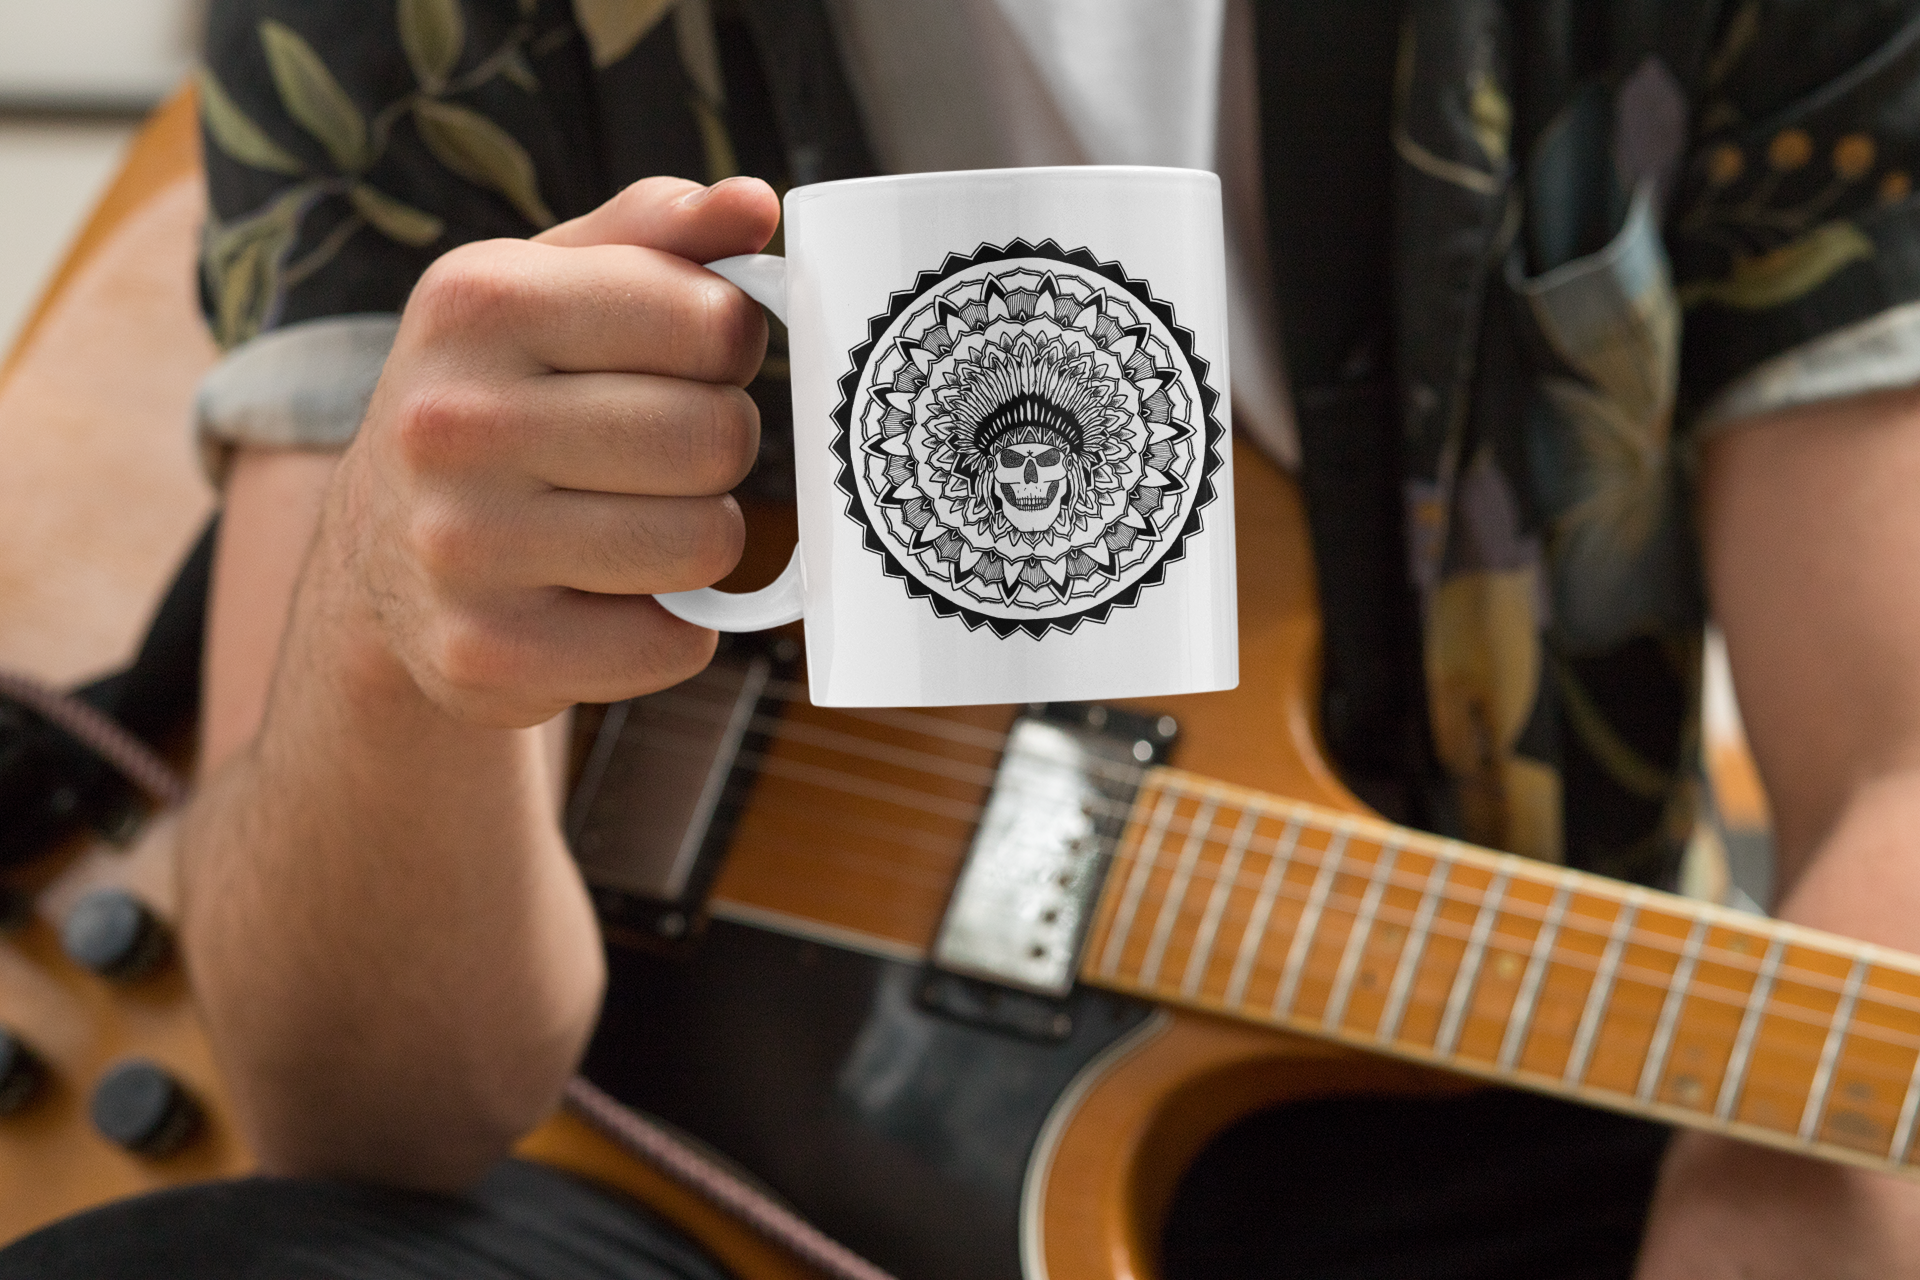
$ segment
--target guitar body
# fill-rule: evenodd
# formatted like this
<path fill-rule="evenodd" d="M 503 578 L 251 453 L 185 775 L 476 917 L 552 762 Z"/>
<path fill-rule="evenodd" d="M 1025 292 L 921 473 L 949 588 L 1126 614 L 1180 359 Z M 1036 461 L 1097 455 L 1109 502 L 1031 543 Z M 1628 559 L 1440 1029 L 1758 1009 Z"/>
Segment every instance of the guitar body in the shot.
<path fill-rule="evenodd" d="M 1314 1041 L 1078 987 L 1067 1005 L 1074 1031 L 1051 1045 L 931 1012 L 915 997 L 923 966 L 972 835 L 968 823 L 923 814 L 909 844 L 896 800 L 841 794 L 827 810 L 804 772 L 831 758 L 802 739 L 777 739 L 738 825 L 713 897 L 717 920 L 697 943 L 673 955 L 616 947 L 606 1014 L 585 1069 L 604 1088 L 710 1144 L 766 1182 L 819 1226 L 901 1276 L 939 1280 L 1143 1280 L 1154 1275 L 1161 1224 L 1179 1177 L 1209 1139 L 1240 1118 L 1284 1101 L 1339 1093 L 1440 1092 L 1466 1087 L 1459 1078 Z M 1235 457 L 1243 685 L 1233 691 L 1125 704 L 1180 720 L 1179 766 L 1227 781 L 1361 812 L 1316 748 L 1313 713 L 1319 630 L 1303 513 L 1293 483 L 1245 445 Z M 992 764 L 985 747 L 901 728 L 897 745 L 964 764 Z M 824 731 L 875 736 L 866 717 L 793 702 L 785 720 Z M 959 708 L 924 714 L 983 730 L 1004 730 L 1013 708 Z M 762 538 L 735 585 L 750 585 L 785 558 L 779 537 Z M 927 790 L 928 778 L 876 762 L 862 771 L 867 780 Z M 962 805 L 980 802 L 985 788 L 953 782 L 940 797 Z"/>
<path fill-rule="evenodd" d="M 628 951 L 615 956 L 608 1010 L 584 1070 L 595 1082 L 727 1155 L 824 1229 L 899 1276 L 923 1280 L 1101 1280 L 1153 1276 L 1161 1218 L 1177 1179 L 1208 1138 L 1237 1118 L 1291 1098 L 1355 1091 L 1403 1091 L 1445 1078 L 1379 1059 L 1201 1017 L 1159 1012 L 1146 1003 L 1082 987 L 1067 1001 L 1075 1031 L 1060 1043 L 1041 1043 L 930 1012 L 916 998 L 920 966 L 742 925 L 717 921 L 694 953 L 679 959 Z"/>

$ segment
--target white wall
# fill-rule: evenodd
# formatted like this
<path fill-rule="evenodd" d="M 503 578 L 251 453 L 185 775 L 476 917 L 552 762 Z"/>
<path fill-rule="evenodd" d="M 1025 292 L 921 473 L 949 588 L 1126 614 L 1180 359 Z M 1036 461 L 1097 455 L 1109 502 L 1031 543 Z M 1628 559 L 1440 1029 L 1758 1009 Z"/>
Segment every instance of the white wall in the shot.
<path fill-rule="evenodd" d="M 10 107 L 140 109 L 153 105 L 185 76 L 196 54 L 203 0 L 0 0 L 0 111 Z"/>

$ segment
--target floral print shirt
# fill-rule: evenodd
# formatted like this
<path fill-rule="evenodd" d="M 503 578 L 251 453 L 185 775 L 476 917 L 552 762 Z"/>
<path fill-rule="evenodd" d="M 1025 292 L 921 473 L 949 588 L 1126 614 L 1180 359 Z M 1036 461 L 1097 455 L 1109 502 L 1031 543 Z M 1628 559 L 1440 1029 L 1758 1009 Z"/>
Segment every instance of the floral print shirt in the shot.
<path fill-rule="evenodd" d="M 1328 640 L 1325 730 L 1350 779 L 1393 815 L 1497 846 L 1651 884 L 1670 884 L 1694 816 L 1702 589 L 1691 507 L 1694 447 L 1704 430 L 1772 407 L 1920 380 L 1920 112 L 1920 4 L 1889 0 L 1405 0 L 1387 31 L 1379 128 L 1382 284 L 1390 334 L 1375 355 L 1315 385 L 1296 385 Z M 438 253 L 476 238 L 524 235 L 590 209 L 630 181 L 656 173 L 710 181 L 744 171 L 784 187 L 875 171 L 822 0 L 403 0 L 319 6 L 288 0 L 214 0 L 200 97 L 212 205 L 201 250 L 202 305 L 229 358 L 202 389 L 202 430 L 216 441 L 336 445 L 352 435 L 407 291 Z M 751 483 L 778 488 L 787 419 L 779 336 L 757 384 L 769 455 Z M 1262 96 L 1277 103 L 1299 49 L 1261 39 Z M 1275 261 L 1287 261 L 1288 211 L 1269 188 Z M 1270 111 L 1264 121 L 1270 173 L 1293 135 Z"/>

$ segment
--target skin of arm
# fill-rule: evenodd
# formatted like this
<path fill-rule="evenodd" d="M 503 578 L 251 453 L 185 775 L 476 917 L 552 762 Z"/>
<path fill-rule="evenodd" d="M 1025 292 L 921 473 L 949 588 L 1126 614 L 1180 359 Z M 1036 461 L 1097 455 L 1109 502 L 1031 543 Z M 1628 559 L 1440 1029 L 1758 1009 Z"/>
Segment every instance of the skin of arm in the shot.
<path fill-rule="evenodd" d="M 1906 951 L 1920 953 L 1920 389 L 1907 389 L 1790 410 L 1727 428 L 1706 444 L 1699 511 L 1712 608 L 1722 628 L 1746 725 L 1772 808 L 1779 885 L 1774 913 L 1782 918 Z M 1696 1133 L 1682 1133 L 1668 1153 L 1641 1257 L 1639 1280 L 1741 1280 L 1817 1276 L 1829 1280 L 1920 1277 L 1920 1184 Z"/>
<path fill-rule="evenodd" d="M 649 595 L 714 582 L 737 559 L 744 531 L 728 491 L 752 465 L 759 420 L 742 388 L 758 367 L 766 330 L 757 305 L 693 263 L 760 249 L 775 228 L 779 204 L 766 185 L 746 178 L 711 187 L 653 178 L 537 240 L 469 244 L 442 257 L 415 288 L 365 423 L 344 455 L 242 451 L 230 476 L 210 604 L 200 786 L 181 827 L 182 950 L 244 1133 L 268 1173 L 333 1175 L 441 1190 L 469 1184 L 551 1109 L 585 1045 L 605 982 L 597 924 L 559 830 L 553 761 L 540 728 L 576 702 L 624 699 L 683 680 L 710 659 L 714 635 L 667 615 Z"/>

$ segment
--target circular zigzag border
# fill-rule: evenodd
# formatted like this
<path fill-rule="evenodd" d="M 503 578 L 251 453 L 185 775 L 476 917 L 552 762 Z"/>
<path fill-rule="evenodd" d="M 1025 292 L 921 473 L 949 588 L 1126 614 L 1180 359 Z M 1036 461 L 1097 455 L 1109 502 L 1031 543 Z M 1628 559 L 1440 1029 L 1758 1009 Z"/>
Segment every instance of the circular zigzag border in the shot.
<path fill-rule="evenodd" d="M 939 268 L 921 272 L 911 287 L 892 294 L 887 312 L 870 318 L 868 338 L 849 352 L 852 367 L 839 381 L 841 400 L 830 416 L 837 427 L 830 449 L 841 465 L 835 483 L 847 496 L 845 515 L 863 529 L 865 548 L 882 556 L 885 576 L 902 579 L 910 597 L 926 599 L 938 617 L 959 617 L 971 631 L 986 626 L 1003 640 L 1022 630 L 1038 640 L 1051 630 L 1074 633 L 1083 622 L 1104 623 L 1113 609 L 1134 607 L 1142 590 L 1164 582 L 1166 566 L 1183 559 L 1186 540 L 1203 530 L 1202 510 L 1218 497 L 1213 482 L 1222 462 L 1223 431 L 1215 412 L 1219 397 L 1208 381 L 1209 363 L 1194 352 L 1192 332 L 1176 323 L 1171 305 L 1154 297 L 1147 282 L 1128 277 L 1117 262 L 1098 262 L 1087 249 L 1063 250 L 1051 238 L 1034 245 L 1018 238 L 1001 247 L 982 242 L 970 257 L 951 252 Z M 853 412 L 860 381 L 880 339 L 900 316 L 933 286 L 962 271 L 990 262 L 1037 258 L 1056 261 L 1095 273 L 1117 285 L 1156 315 L 1171 334 L 1199 389 L 1205 438 L 1199 486 L 1185 522 L 1150 569 L 1121 592 L 1081 611 L 1060 617 L 1022 620 L 979 613 L 940 594 L 903 566 L 865 517 L 852 456 Z"/>

